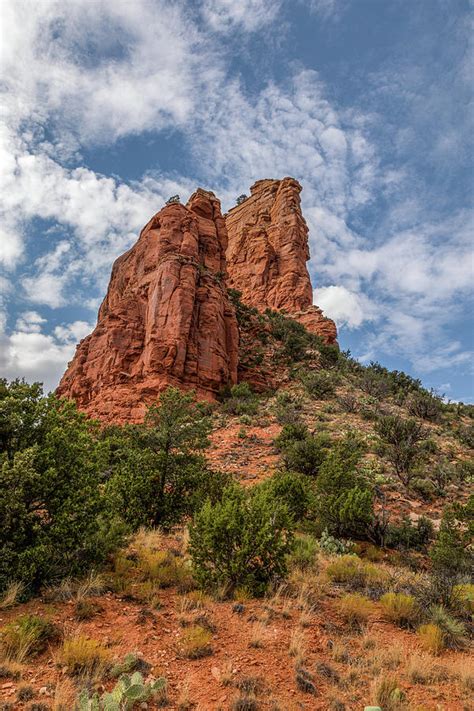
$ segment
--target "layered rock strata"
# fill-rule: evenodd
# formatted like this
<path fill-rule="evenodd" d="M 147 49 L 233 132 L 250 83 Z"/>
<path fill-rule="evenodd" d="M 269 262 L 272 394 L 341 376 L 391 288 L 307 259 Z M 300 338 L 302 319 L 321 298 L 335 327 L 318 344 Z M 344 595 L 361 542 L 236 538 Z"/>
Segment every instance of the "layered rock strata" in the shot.
<path fill-rule="evenodd" d="M 79 344 L 74 357 L 60 383 L 57 393 L 75 400 L 81 410 L 104 421 L 115 422 L 137 422 L 142 420 L 147 404 L 155 401 L 161 389 L 171 384 L 195 389 L 200 397 L 212 399 L 222 386 L 237 382 L 238 328 L 234 309 L 227 296 L 226 279 L 227 232 L 219 201 L 213 193 L 198 189 L 185 206 L 174 203 L 166 206 L 154 216 L 142 231 L 136 244 L 115 261 L 107 294 L 100 308 L 97 325 L 93 332 Z"/>
<path fill-rule="evenodd" d="M 242 293 L 242 302 L 263 312 L 268 308 L 285 312 L 305 325 L 307 329 L 321 337 L 326 344 L 336 343 L 337 331 L 334 322 L 324 317 L 321 310 L 312 304 L 312 287 L 306 263 L 309 258 L 308 228 L 301 211 L 300 195 L 301 185 L 291 177 L 282 180 L 259 180 L 251 188 L 251 195 L 229 211 L 226 217 L 228 240 L 227 256 L 228 284 Z"/>

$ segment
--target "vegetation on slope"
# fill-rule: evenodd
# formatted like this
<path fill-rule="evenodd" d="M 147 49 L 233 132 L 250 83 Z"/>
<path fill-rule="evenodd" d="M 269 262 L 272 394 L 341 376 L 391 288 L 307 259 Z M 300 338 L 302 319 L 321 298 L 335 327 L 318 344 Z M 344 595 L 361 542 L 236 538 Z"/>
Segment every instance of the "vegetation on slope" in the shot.
<path fill-rule="evenodd" d="M 83 679 L 106 682 L 107 692 L 85 690 L 67 709 L 94 701 L 101 709 L 116 686 L 124 704 L 134 704 L 131 678 L 137 681 L 137 698 L 162 707 L 167 698 L 166 681 L 145 680 L 150 669 L 120 664 L 100 641 L 71 633 L 43 615 L 15 614 L 15 603 L 28 598 L 72 602 L 74 619 L 91 626 L 105 603 L 100 600 L 105 593 L 138 606 L 144 621 L 163 601 L 163 590 L 177 597 L 183 630 L 177 637 L 177 658 L 187 662 L 216 654 L 216 635 L 225 645 L 225 630 L 218 631 L 207 613 L 245 615 L 247 606 L 254 605 L 249 648 L 263 651 L 268 645 L 267 613 L 287 639 L 295 693 L 313 696 L 322 685 L 342 710 L 349 691 L 360 700 L 382 703 L 383 708 L 407 708 L 406 687 L 421 678 L 443 683 L 433 658 L 447 649 L 462 655 L 471 629 L 474 503 L 468 492 L 472 481 L 473 407 L 447 403 L 416 380 L 373 363 L 366 367 L 307 333 L 303 327 L 280 313 L 260 315 L 242 306 L 235 295 L 248 361 L 244 368 L 252 383 L 272 362 L 275 389 L 259 394 L 245 381 L 221 394 L 221 402 L 213 406 L 196 403 L 192 394 L 169 388 L 148 412 L 143 425 L 103 427 L 79 413 L 73 403 L 43 396 L 40 384 L 0 382 L 0 519 L 3 523 L 0 544 L 0 604 L 10 618 L 0 631 L 0 673 L 16 675 L 14 664 L 48 653 L 37 645 L 33 631 L 48 629 L 47 646 L 74 681 L 76 695 L 84 686 Z M 322 629 L 318 616 L 320 611 L 334 620 L 334 635 L 360 646 L 360 661 L 366 657 L 357 640 L 374 618 L 401 631 L 406 644 L 431 656 L 420 663 L 412 653 L 402 674 L 385 685 L 377 676 L 390 667 L 357 668 L 357 684 L 344 670 L 344 652 L 333 647 L 317 663 L 306 647 L 307 630 Z M 234 457 L 248 463 L 259 444 L 255 430 L 266 431 L 271 426 L 276 433 L 270 448 L 273 466 L 261 465 L 254 486 L 242 486 L 220 455 L 228 428 L 236 432 Z M 228 683 L 236 692 L 233 708 L 268 708 L 261 682 L 231 677 Z M 473 682 L 458 673 L 460 699 Z M 256 355 L 255 350 L 255 329 L 260 329 Z M 222 670 L 217 683 L 225 686 Z"/>

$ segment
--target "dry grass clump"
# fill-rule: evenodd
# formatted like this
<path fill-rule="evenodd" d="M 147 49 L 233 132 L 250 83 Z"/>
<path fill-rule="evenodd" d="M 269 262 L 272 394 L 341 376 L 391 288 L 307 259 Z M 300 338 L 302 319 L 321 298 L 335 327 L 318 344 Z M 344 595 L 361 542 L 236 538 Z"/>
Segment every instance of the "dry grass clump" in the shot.
<path fill-rule="evenodd" d="M 447 668 L 438 664 L 428 655 L 412 655 L 409 660 L 406 670 L 407 675 L 411 683 L 423 685 L 447 681 L 450 676 Z"/>
<path fill-rule="evenodd" d="M 355 593 L 350 593 L 343 596 L 338 603 L 338 610 L 345 621 L 352 627 L 361 627 L 367 623 L 370 616 L 373 612 L 374 606 L 371 600 L 361 594 Z"/>
<path fill-rule="evenodd" d="M 77 694 L 77 689 L 72 680 L 65 678 L 57 683 L 54 693 L 52 711 L 69 711 L 76 708 Z"/>
<path fill-rule="evenodd" d="M 388 676 L 384 676 L 374 680 L 373 685 L 373 697 L 375 704 L 381 707 L 385 711 L 397 711 L 406 708 L 404 700 L 405 696 L 402 690 L 400 689 L 398 681 L 395 677 Z"/>
<path fill-rule="evenodd" d="M 462 659 L 454 662 L 451 666 L 451 673 L 457 678 L 461 691 L 471 696 L 474 692 L 474 666 L 471 660 Z"/>
<path fill-rule="evenodd" d="M 210 597 L 200 590 L 194 590 L 184 595 L 180 599 L 180 612 L 185 613 L 197 610 L 201 610 L 206 608 L 210 601 Z"/>
<path fill-rule="evenodd" d="M 59 653 L 58 660 L 66 669 L 67 673 L 72 676 L 82 675 L 95 676 L 99 676 L 104 673 L 110 665 L 110 652 L 102 643 L 97 640 L 88 638 L 84 636 L 78 636 L 64 640 L 62 649 Z"/>
<path fill-rule="evenodd" d="M 267 638 L 267 631 L 265 623 L 263 621 L 259 620 L 252 625 L 249 643 L 249 647 L 257 649 L 264 648 Z"/>
<path fill-rule="evenodd" d="M 23 615 L 12 621 L 3 627 L 0 631 L 0 654 L 6 659 L 22 663 L 26 658 L 37 655 L 44 651 L 49 642 L 59 638 L 59 631 L 52 623 L 41 617 L 34 615 Z"/>
<path fill-rule="evenodd" d="M 391 622 L 399 625 L 403 627 L 413 626 L 419 615 L 419 609 L 414 597 L 407 594 L 390 592 L 383 595 L 380 600 L 384 617 Z"/>
<path fill-rule="evenodd" d="M 289 655 L 290 656 L 295 658 L 297 664 L 301 664 L 305 661 L 307 650 L 306 642 L 306 638 L 305 633 L 298 629 L 294 629 L 291 634 L 288 651 Z"/>
<path fill-rule="evenodd" d="M 212 654 L 212 633 L 200 625 L 192 625 L 183 631 L 180 641 L 183 656 L 189 659 L 197 659 Z"/>
<path fill-rule="evenodd" d="M 14 681 L 21 679 L 23 668 L 21 664 L 17 662 L 5 659 L 0 663 L 0 680 L 6 679 L 10 679 Z"/>
<path fill-rule="evenodd" d="M 363 561 L 356 555 L 352 554 L 346 554 L 338 557 L 329 563 L 326 569 L 326 573 L 331 581 L 356 589 L 367 587 L 384 587 L 388 584 L 390 577 L 386 570 L 369 562 Z"/>
<path fill-rule="evenodd" d="M 420 626 L 417 631 L 417 634 L 422 647 L 424 650 L 436 655 L 440 654 L 444 648 L 443 631 L 435 624 L 429 623 Z"/>
<path fill-rule="evenodd" d="M 16 605 L 20 597 L 24 590 L 24 584 L 21 582 L 12 582 L 7 588 L 0 598 L 0 610 L 5 610 L 10 608 Z"/>

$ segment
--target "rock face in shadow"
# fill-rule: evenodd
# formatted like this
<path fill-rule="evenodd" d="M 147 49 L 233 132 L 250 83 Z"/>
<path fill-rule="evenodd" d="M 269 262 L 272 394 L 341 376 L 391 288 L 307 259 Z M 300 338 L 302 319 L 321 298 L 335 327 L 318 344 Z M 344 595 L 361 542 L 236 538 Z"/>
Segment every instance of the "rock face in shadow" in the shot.
<path fill-rule="evenodd" d="M 136 244 L 115 261 L 107 294 L 100 308 L 97 325 L 93 332 L 79 344 L 74 357 L 60 383 L 56 394 L 74 399 L 81 410 L 106 422 L 138 422 L 142 420 L 147 405 L 155 401 L 160 391 L 168 385 L 178 385 L 184 388 L 194 388 L 200 397 L 212 399 L 222 386 L 235 383 L 237 379 L 238 345 L 238 327 L 234 309 L 227 296 L 226 281 L 227 232 L 219 201 L 213 193 L 198 189 L 191 197 L 186 206 L 174 203 L 166 206 L 154 216 L 142 231 Z"/>
<path fill-rule="evenodd" d="M 228 282 L 229 286 L 241 292 L 243 302 L 264 312 L 267 308 L 285 312 L 305 325 L 308 330 L 318 335 L 328 344 L 336 343 L 337 334 L 336 326 L 332 320 L 324 317 L 321 310 L 312 304 L 312 287 L 306 263 L 309 258 L 308 227 L 302 214 L 299 194 L 301 190 L 300 184 L 293 177 L 281 180 L 259 180 L 251 188 L 251 195 L 240 204 L 230 210 L 226 217 L 228 240 L 227 256 Z"/>

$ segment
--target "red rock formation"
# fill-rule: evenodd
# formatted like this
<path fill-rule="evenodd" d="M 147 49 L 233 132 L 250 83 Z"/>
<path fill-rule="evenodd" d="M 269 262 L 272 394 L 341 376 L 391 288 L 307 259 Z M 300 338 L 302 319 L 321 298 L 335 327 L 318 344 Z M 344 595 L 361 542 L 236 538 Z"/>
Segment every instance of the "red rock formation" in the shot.
<path fill-rule="evenodd" d="M 294 179 L 286 177 L 282 180 L 259 180 L 251 188 L 251 195 L 239 205 L 231 209 L 225 217 L 229 240 L 227 252 L 228 284 L 242 293 L 242 301 L 262 311 L 268 308 L 285 311 L 323 339 L 328 344 L 335 343 L 337 335 L 336 327 L 333 321 L 324 317 L 320 309 L 312 305 L 312 287 L 306 263 L 309 258 L 308 237 L 308 228 L 301 211 L 299 194 L 302 186 Z"/>
<path fill-rule="evenodd" d="M 122 422 L 137 422 L 142 420 L 147 404 L 156 400 L 159 391 L 170 384 L 195 389 L 201 397 L 210 398 L 225 384 L 237 382 L 238 330 L 234 309 L 228 299 L 225 285 L 227 234 L 218 199 L 212 193 L 197 189 L 186 206 L 171 203 L 154 216 L 142 231 L 136 245 L 115 261 L 107 294 L 100 308 L 96 330 L 79 344 L 75 355 L 59 385 L 58 394 L 74 399 L 82 410 L 105 421 Z"/>

